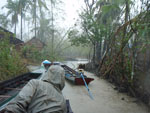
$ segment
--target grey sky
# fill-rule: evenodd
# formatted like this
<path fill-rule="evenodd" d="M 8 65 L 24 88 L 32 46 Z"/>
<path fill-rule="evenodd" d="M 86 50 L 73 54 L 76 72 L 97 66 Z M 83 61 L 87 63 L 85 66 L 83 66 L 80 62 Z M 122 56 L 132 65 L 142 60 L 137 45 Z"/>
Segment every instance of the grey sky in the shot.
<path fill-rule="evenodd" d="M 78 17 L 78 12 L 83 4 L 83 1 L 85 0 L 63 0 L 63 1 L 65 4 L 64 10 L 66 15 L 65 16 L 65 23 L 69 24 L 66 26 L 70 26 L 73 25 L 75 21 Z M 0 8 L 6 4 L 7 0 L 0 0 Z M 4 11 L 6 10 L 2 10 L 1 8 L 1 12 Z"/>
<path fill-rule="evenodd" d="M 63 8 L 65 15 L 63 15 L 64 19 L 63 22 L 61 19 L 59 23 L 60 25 L 58 26 L 64 27 L 62 28 L 67 29 L 72 26 L 73 26 L 76 21 L 78 17 L 78 12 L 81 8 L 81 7 L 83 4 L 84 0 L 63 0 L 64 4 Z M 7 0 L 0 0 L 0 7 L 1 13 L 4 12 L 6 12 L 6 9 L 3 9 L 2 11 L 1 7 L 5 5 L 7 2 Z M 13 32 L 14 30 L 12 29 L 11 31 Z M 18 26 L 20 24 L 19 22 Z M 19 32 L 21 31 L 16 31 Z M 18 28 L 17 30 L 19 30 Z M 19 19 L 20 21 L 20 18 Z"/>
<path fill-rule="evenodd" d="M 0 7 L 2 7 L 5 3 L 6 5 L 6 1 L 8 0 L 0 0 Z"/>

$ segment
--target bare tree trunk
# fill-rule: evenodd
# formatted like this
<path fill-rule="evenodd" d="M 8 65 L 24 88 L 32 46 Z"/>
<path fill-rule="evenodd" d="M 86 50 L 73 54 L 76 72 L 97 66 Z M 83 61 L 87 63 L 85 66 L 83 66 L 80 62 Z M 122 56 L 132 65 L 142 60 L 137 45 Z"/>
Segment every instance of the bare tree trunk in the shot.
<path fill-rule="evenodd" d="M 29 24 L 30 24 L 28 20 L 28 40 L 30 38 L 29 35 Z"/>
<path fill-rule="evenodd" d="M 54 53 L 54 23 L 53 10 L 53 3 L 51 1 L 51 7 L 52 19 L 52 56 Z"/>
<path fill-rule="evenodd" d="M 21 7 L 21 41 L 22 39 L 22 18 L 23 14 L 22 9 L 22 4 Z"/>
<path fill-rule="evenodd" d="M 129 1 L 127 0 L 125 0 L 126 4 L 125 17 L 125 23 L 128 22 L 129 12 Z M 121 62 L 122 72 L 121 72 L 124 77 L 124 51 L 122 49 L 121 58 Z M 120 46 L 123 46 L 125 42 L 126 35 L 127 29 L 127 27 L 124 27 L 123 36 L 122 41 L 122 45 Z"/>
<path fill-rule="evenodd" d="M 94 66 L 95 64 L 95 60 L 96 48 L 96 44 L 94 42 L 93 47 L 93 59 L 92 57 L 93 61 Z"/>
<path fill-rule="evenodd" d="M 100 59 L 101 61 L 101 42 L 103 41 L 98 41 L 96 44 L 96 51 L 95 49 L 96 53 L 96 60 L 95 61 L 97 62 L 95 62 L 98 66 Z"/>
<path fill-rule="evenodd" d="M 15 27 L 14 32 L 16 36 L 16 24 L 18 23 L 15 23 Z"/>
<path fill-rule="evenodd" d="M 34 1 L 35 13 L 34 11 L 35 15 L 35 39 L 36 37 L 36 0 Z"/>
<path fill-rule="evenodd" d="M 15 27 L 14 32 L 16 36 L 16 31 L 17 19 L 17 12 L 15 10 L 15 19 L 16 19 L 15 23 Z"/>
<path fill-rule="evenodd" d="M 103 56 L 107 48 L 107 42 L 105 38 L 104 40 L 102 53 L 102 57 Z"/>

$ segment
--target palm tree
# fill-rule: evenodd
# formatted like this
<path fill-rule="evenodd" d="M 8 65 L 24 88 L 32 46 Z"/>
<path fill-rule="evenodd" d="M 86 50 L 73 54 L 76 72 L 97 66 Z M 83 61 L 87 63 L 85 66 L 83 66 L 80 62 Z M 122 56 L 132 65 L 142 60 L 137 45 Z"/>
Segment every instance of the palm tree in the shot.
<path fill-rule="evenodd" d="M 35 27 L 34 28 L 35 34 L 35 38 L 37 34 L 37 19 L 39 16 L 39 22 L 41 17 L 42 19 L 43 15 L 43 8 L 47 10 L 50 10 L 48 8 L 45 0 L 32 0 L 34 1 L 30 3 L 31 8 L 32 6 L 31 13 L 33 17 L 34 22 L 35 26 L 34 24 Z M 51 14 L 52 18 L 52 27 L 53 25 L 53 5 L 57 3 L 59 0 L 49 0 L 49 1 L 51 4 L 51 12 L 52 16 Z M 39 10 L 40 14 L 38 17 L 37 13 L 37 10 Z M 52 35 L 54 34 L 53 32 Z"/>
<path fill-rule="evenodd" d="M 42 7 L 43 7 L 47 10 L 48 10 L 45 0 L 33 0 L 34 2 L 33 6 L 34 4 L 34 12 L 33 16 L 35 23 L 35 36 L 36 38 L 37 29 L 36 25 L 37 27 L 37 1 L 38 3 L 39 9 L 42 16 Z"/>
<path fill-rule="evenodd" d="M 18 11 L 19 9 L 19 13 L 21 18 L 21 41 L 22 39 L 22 26 L 23 16 L 26 14 L 24 14 L 26 9 L 26 5 L 27 7 L 29 2 L 28 0 L 19 0 L 18 9 L 19 7 Z"/>
<path fill-rule="evenodd" d="M 46 42 L 50 35 L 51 35 L 52 31 L 50 23 L 51 19 L 49 19 L 45 18 L 44 14 L 40 19 L 39 24 L 40 24 L 37 28 L 37 33 L 38 39 L 39 37 L 41 41 Z M 44 12 L 43 11 L 43 13 L 44 13 Z"/>
<path fill-rule="evenodd" d="M 11 15 L 11 22 L 13 27 L 15 24 L 15 28 L 14 31 L 16 35 L 16 26 L 18 22 L 18 9 L 19 1 L 15 0 L 16 1 L 8 0 L 7 0 L 7 4 L 3 7 L 4 9 L 4 7 L 8 9 L 7 16 L 7 17 Z"/>
<path fill-rule="evenodd" d="M 0 14 L 0 25 L 3 27 L 9 29 L 7 28 L 11 26 L 11 22 L 9 18 L 6 18 L 8 17 L 4 14 Z"/>

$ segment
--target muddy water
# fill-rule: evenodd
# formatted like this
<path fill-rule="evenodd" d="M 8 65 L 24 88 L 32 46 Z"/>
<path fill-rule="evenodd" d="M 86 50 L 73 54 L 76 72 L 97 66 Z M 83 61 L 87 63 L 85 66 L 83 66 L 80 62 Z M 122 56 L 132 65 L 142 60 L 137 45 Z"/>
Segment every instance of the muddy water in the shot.
<path fill-rule="evenodd" d="M 85 76 L 86 75 L 90 77 L 93 77 L 95 80 L 90 83 L 89 86 L 90 91 L 91 91 L 94 98 L 94 100 L 93 100 L 90 98 L 86 89 L 85 86 L 76 86 L 71 84 L 70 82 L 66 81 L 66 85 L 63 91 L 64 97 L 70 100 L 70 102 L 71 106 L 74 113 L 150 113 L 150 112 L 146 106 L 140 102 L 134 102 L 137 100 L 134 98 L 132 98 L 128 96 L 125 94 L 119 93 L 115 90 L 113 88 L 114 86 L 106 81 L 95 76 L 91 73 L 85 72 Z M 77 66 L 77 64 L 81 62 L 79 62 L 73 61 L 75 62 L 65 62 L 65 64 L 75 69 Z M 84 63 L 83 61 L 82 63 Z"/>

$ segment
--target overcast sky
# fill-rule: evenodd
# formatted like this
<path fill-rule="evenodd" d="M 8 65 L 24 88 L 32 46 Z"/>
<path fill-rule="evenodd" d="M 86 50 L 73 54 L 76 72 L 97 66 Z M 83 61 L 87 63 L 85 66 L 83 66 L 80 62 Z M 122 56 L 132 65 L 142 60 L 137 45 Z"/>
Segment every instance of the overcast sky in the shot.
<path fill-rule="evenodd" d="M 67 22 L 67 26 L 69 26 L 73 25 L 78 17 L 78 12 L 81 8 L 83 5 L 83 1 L 85 0 L 63 0 L 64 4 L 65 4 L 63 9 L 64 9 L 66 15 L 64 15 L 65 20 L 66 21 L 62 23 L 64 24 L 65 23 L 66 24 Z M 0 0 L 0 8 L 6 4 L 7 0 Z M 1 12 L 4 11 L 2 12 L 6 11 L 1 9 Z"/>
<path fill-rule="evenodd" d="M 76 20 L 78 18 L 78 14 L 80 10 L 81 12 L 81 7 L 82 7 L 84 3 L 82 2 L 85 0 L 62 0 L 64 1 L 66 5 L 65 6 L 66 17 L 66 21 L 70 23 L 71 24 L 73 24 Z M 72 21 L 74 22 L 71 22 Z"/>
<path fill-rule="evenodd" d="M 63 16 L 64 20 L 60 20 L 59 24 L 61 25 L 58 25 L 65 28 L 63 29 L 68 29 L 70 27 L 74 25 L 78 17 L 78 15 L 79 13 L 77 12 L 81 11 L 81 7 L 82 7 L 84 3 L 83 4 L 84 0 L 61 0 L 65 3 L 64 4 L 62 9 L 64 10 L 64 14 Z M 6 12 L 6 9 L 1 10 L 3 9 L 1 9 L 3 5 L 4 6 L 7 2 L 7 0 L 0 0 L 0 7 L 1 13 L 4 12 Z M 20 24 L 19 22 L 18 26 L 19 28 L 19 24 Z M 13 28 L 11 31 L 13 32 Z M 16 29 L 18 30 L 20 29 Z M 20 31 L 16 31 L 18 32 Z"/>

